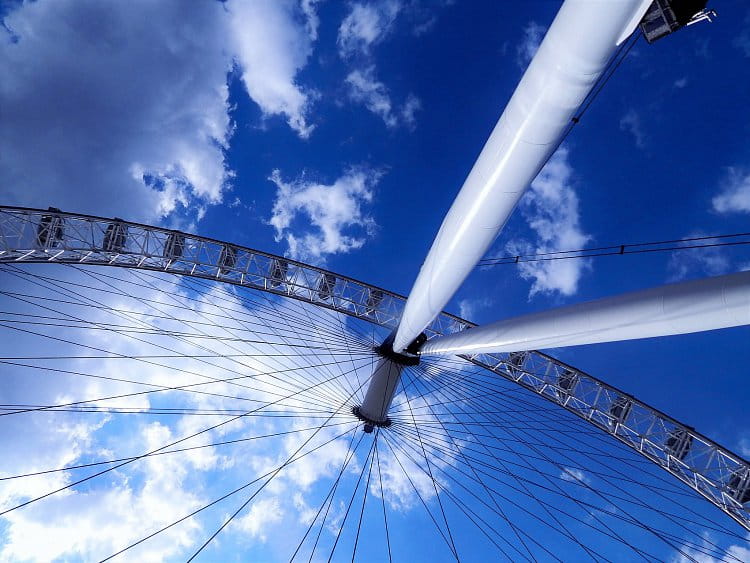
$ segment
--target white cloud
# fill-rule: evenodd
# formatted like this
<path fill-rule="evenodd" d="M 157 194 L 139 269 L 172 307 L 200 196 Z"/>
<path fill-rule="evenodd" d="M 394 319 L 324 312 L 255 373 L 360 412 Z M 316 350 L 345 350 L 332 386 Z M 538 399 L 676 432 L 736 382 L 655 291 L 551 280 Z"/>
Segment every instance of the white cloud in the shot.
<path fill-rule="evenodd" d="M 688 81 L 687 77 L 682 77 L 678 79 L 673 83 L 674 88 L 681 89 L 687 86 L 688 82 Z"/>
<path fill-rule="evenodd" d="M 295 511 L 296 511 L 300 523 L 306 526 L 310 525 L 316 516 L 318 511 L 312 507 L 308 505 L 301 493 L 295 493 L 292 498 Z"/>
<path fill-rule="evenodd" d="M 249 95 L 260 107 L 266 116 L 285 115 L 290 126 L 302 137 L 307 138 L 314 128 L 308 122 L 309 105 L 316 95 L 296 84 L 296 74 L 305 66 L 312 51 L 312 43 L 317 36 L 318 20 L 315 1 L 306 0 L 300 5 L 292 0 L 258 0 L 254 2 L 230 0 L 227 5 L 229 15 L 233 50 L 242 69 L 242 79 Z"/>
<path fill-rule="evenodd" d="M 727 177 L 722 184 L 720 193 L 712 199 L 712 203 L 714 210 L 720 213 L 731 213 L 733 212 L 750 213 L 750 172 L 735 168 L 730 168 Z"/>
<path fill-rule="evenodd" d="M 743 52 L 745 57 L 750 57 L 750 11 L 745 18 L 745 27 L 741 33 L 736 37 L 734 39 L 732 43 L 735 47 Z"/>
<path fill-rule="evenodd" d="M 745 437 L 741 438 L 738 444 L 738 451 L 741 455 L 747 459 L 750 458 L 750 433 Z"/>
<path fill-rule="evenodd" d="M 562 479 L 569 482 L 588 485 L 591 485 L 591 481 L 587 475 L 583 471 L 579 469 L 564 467 L 559 476 Z"/>
<path fill-rule="evenodd" d="M 521 239 L 511 240 L 506 246 L 506 250 L 513 255 L 542 253 L 583 248 L 592 238 L 581 228 L 578 198 L 572 184 L 573 171 L 568 161 L 568 151 L 563 147 L 556 152 L 538 175 L 521 201 L 521 212 L 536 235 L 536 240 L 532 242 Z M 532 262 L 522 262 L 517 266 L 522 277 L 533 282 L 528 296 L 532 297 L 538 293 L 557 293 L 566 296 L 575 294 L 583 272 L 589 267 L 588 261 L 580 259 Z"/>
<path fill-rule="evenodd" d="M 377 78 L 376 66 L 372 55 L 371 48 L 382 41 L 390 34 L 396 19 L 402 11 L 402 3 L 396 0 L 382 0 L 368 3 L 358 2 L 351 4 L 351 9 L 340 25 L 337 39 L 340 56 L 346 60 L 356 59 L 357 65 L 347 76 L 345 80 L 349 99 L 355 103 L 362 104 L 370 111 L 382 118 L 387 127 L 393 128 L 404 126 L 412 130 L 416 124 L 416 113 L 421 107 L 421 101 L 413 94 L 409 94 L 399 109 L 395 106 L 387 86 Z M 407 12 L 418 18 L 423 11 L 418 3 L 408 5 Z"/>
<path fill-rule="evenodd" d="M 516 47 L 516 62 L 522 68 L 526 68 L 536 53 L 540 45 L 547 28 L 533 21 L 531 21 L 523 28 L 523 39 Z"/>
<path fill-rule="evenodd" d="M 401 109 L 401 118 L 404 124 L 411 128 L 416 126 L 415 113 L 421 109 L 421 102 L 417 97 L 412 94 L 410 94 L 405 101 Z"/>
<path fill-rule="evenodd" d="M 372 65 L 361 70 L 354 70 L 347 76 L 346 81 L 349 88 L 349 96 L 354 102 L 363 104 L 369 110 L 383 119 L 388 128 L 394 128 L 402 124 L 411 128 L 415 127 L 415 113 L 419 110 L 421 105 L 419 99 L 412 95 L 409 96 L 400 110 L 394 110 L 387 87 L 375 78 L 375 67 Z"/>
<path fill-rule="evenodd" d="M 723 275 L 733 269 L 731 260 L 722 248 L 714 247 L 712 248 L 698 248 L 680 251 L 674 251 L 670 257 L 667 268 L 670 274 L 669 281 L 673 282 L 691 277 Z M 685 238 L 703 237 L 706 233 L 694 232 Z M 708 239 L 699 242 L 703 244 L 719 243 L 719 239 Z M 687 245 L 696 243 L 686 242 Z"/>
<path fill-rule="evenodd" d="M 716 551 L 716 543 L 709 534 L 705 534 L 702 549 L 697 549 L 689 545 L 685 545 L 681 546 L 679 552 L 675 553 L 670 561 L 673 563 L 722 563 L 728 561 L 750 561 L 750 549 L 744 544 L 729 545 L 723 552 L 720 557 L 714 557 L 708 553 Z M 747 542 L 750 542 L 750 535 L 746 537 Z"/>
<path fill-rule="evenodd" d="M 464 319 L 471 321 L 475 321 L 476 314 L 479 310 L 488 308 L 494 304 L 494 299 L 486 298 L 463 299 L 458 302 L 459 308 L 459 316 Z"/>
<path fill-rule="evenodd" d="M 317 6 L 321 0 L 300 0 L 300 7 L 306 19 L 306 25 L 309 36 L 313 41 L 317 40 L 319 24 L 320 24 L 319 17 L 317 13 Z"/>
<path fill-rule="evenodd" d="M 253 503 L 246 514 L 240 517 L 233 522 L 234 527 L 254 538 L 264 542 L 267 540 L 266 535 L 268 528 L 281 521 L 283 517 L 284 513 L 277 498 L 270 498 L 266 499 L 261 499 Z"/>
<path fill-rule="evenodd" d="M 0 42 L 0 104 L 3 108 L 3 126 L 0 130 L 2 196 L 6 203 L 58 207 L 152 221 L 187 206 L 211 204 L 221 201 L 231 176 L 223 157 L 231 132 L 227 108 L 226 76 L 231 64 L 222 47 L 224 15 L 220 3 L 195 3 L 189 10 L 179 1 L 119 3 L 78 0 L 23 3 L 4 18 L 17 40 Z"/>
<path fill-rule="evenodd" d="M 192 2 L 187 6 L 178 0 L 119 2 L 88 0 L 20 3 L 4 17 L 5 36 L 0 44 L 0 105 L 3 109 L 3 125 L 0 129 L 0 195 L 6 204 L 49 207 L 153 222 L 164 218 L 171 226 L 182 227 L 202 217 L 207 207 L 221 202 L 234 176 L 224 157 L 233 129 L 229 116 L 227 79 L 236 58 L 247 91 L 266 116 L 282 114 L 302 138 L 308 136 L 313 127 L 307 122 L 312 94 L 296 82 L 296 75 L 308 60 L 317 31 L 316 1 L 304 0 L 301 6 L 291 0 L 261 0 L 254 2 Z"/>
<path fill-rule="evenodd" d="M 293 483 L 295 490 L 305 492 L 315 483 L 324 476 L 329 478 L 335 475 L 346 459 L 349 450 L 348 443 L 342 440 L 334 443 L 323 450 L 319 450 L 296 462 L 285 471 L 285 478 Z M 308 437 L 310 433 L 306 434 L 290 434 L 284 441 L 284 447 L 282 456 L 285 460 L 296 451 Z M 323 441 L 337 433 L 336 429 L 328 429 L 317 436 L 318 441 Z M 350 461 L 346 469 L 352 472 L 359 472 L 360 467 L 355 456 Z M 301 423 L 296 426 L 300 428 L 309 427 L 315 424 Z"/>
<path fill-rule="evenodd" d="M 269 222 L 276 230 L 276 241 L 286 240 L 290 257 L 320 262 L 326 255 L 345 252 L 360 248 L 374 232 L 376 227 L 374 219 L 366 213 L 365 207 L 373 200 L 373 188 L 381 176 L 381 172 L 360 168 L 352 168 L 330 185 L 307 180 L 303 177 L 289 182 L 283 181 L 280 171 L 275 170 L 269 179 L 278 187 L 271 218 Z M 292 224 L 296 221 L 304 221 L 307 225 L 299 230 Z"/>
<path fill-rule="evenodd" d="M 398 117 L 392 113 L 392 105 L 388 91 L 384 84 L 378 81 L 374 77 L 374 65 L 362 70 L 354 70 L 346 77 L 346 82 L 349 87 L 349 94 L 351 99 L 356 102 L 363 103 L 369 110 L 382 118 L 388 127 L 395 127 L 398 123 Z"/>
<path fill-rule="evenodd" d="M 635 111 L 637 110 L 631 108 L 620 120 L 619 126 L 621 130 L 629 133 L 633 136 L 635 143 L 638 148 L 645 148 L 647 140 L 640 115 Z"/>
<path fill-rule="evenodd" d="M 380 488 L 380 482 L 371 482 L 370 493 L 377 498 L 383 498 L 392 510 L 404 512 L 416 506 L 419 500 L 414 488 L 426 502 L 435 497 L 435 491 L 432 481 L 420 452 L 411 449 L 406 445 L 399 445 L 389 440 L 390 447 L 384 442 L 380 450 L 380 472 L 382 476 L 382 496 Z M 446 467 L 449 460 L 448 456 L 438 454 L 438 457 L 431 458 L 431 469 L 436 480 L 440 483 L 440 472 L 435 470 L 435 466 Z M 416 461 L 420 462 L 419 466 Z"/>
<path fill-rule="evenodd" d="M 395 20 L 402 8 L 401 3 L 397 0 L 382 0 L 368 3 L 360 2 L 352 2 L 350 11 L 339 27 L 337 42 L 341 56 L 345 58 L 358 54 L 369 54 L 372 46 L 382 41 L 390 32 Z"/>
<path fill-rule="evenodd" d="M 86 560 L 97 560 L 107 556 L 142 537 L 144 530 L 157 529 L 187 514 L 201 503 L 200 497 L 192 487 L 186 486 L 187 468 L 183 460 L 175 456 L 146 459 L 131 471 L 112 474 L 103 487 L 101 483 L 48 498 L 41 503 L 4 515 L 7 532 L 4 543 L 0 549 L 0 560 L 44 561 L 67 558 L 76 555 Z M 177 554 L 195 543 L 201 526 L 191 518 L 181 526 L 169 530 L 132 552 L 140 561 L 160 561 Z M 143 448 L 159 447 L 171 437 L 169 429 L 156 422 L 137 429 Z M 40 486 L 36 491 L 27 491 L 35 495 L 49 490 L 49 482 Z M 26 439 L 35 440 L 36 435 L 26 433 Z M 90 440 L 94 437 L 89 430 L 85 439 Z M 50 464 L 51 460 L 46 458 L 43 463 Z M 73 443 L 81 438 L 73 438 Z"/>

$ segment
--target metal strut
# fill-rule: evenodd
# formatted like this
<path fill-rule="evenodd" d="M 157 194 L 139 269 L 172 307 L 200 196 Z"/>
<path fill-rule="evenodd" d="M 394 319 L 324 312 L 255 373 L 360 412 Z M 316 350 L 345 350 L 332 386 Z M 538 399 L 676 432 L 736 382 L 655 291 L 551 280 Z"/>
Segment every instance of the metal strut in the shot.
<path fill-rule="evenodd" d="M 373 350 L 380 356 L 373 372 L 363 403 L 353 408 L 352 413 L 364 422 L 364 432 L 371 433 L 377 427 L 385 427 L 390 426 L 391 422 L 387 415 L 401 377 L 401 373 L 405 367 L 418 365 L 420 361 L 418 352 L 427 339 L 426 333 L 422 333 L 402 352 L 394 351 L 393 346 L 394 332 L 389 335 L 382 344 Z"/>

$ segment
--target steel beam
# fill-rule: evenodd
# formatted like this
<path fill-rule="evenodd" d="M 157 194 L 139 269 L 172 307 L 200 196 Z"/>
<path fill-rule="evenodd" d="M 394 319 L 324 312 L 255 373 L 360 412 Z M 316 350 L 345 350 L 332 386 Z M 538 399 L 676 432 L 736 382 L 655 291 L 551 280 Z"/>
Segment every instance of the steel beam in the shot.
<path fill-rule="evenodd" d="M 584 303 L 567 306 L 504 320 L 447 336 L 432 339 L 422 347 L 421 354 L 461 354 L 494 353 L 551 348 L 675 335 L 746 325 L 750 324 L 750 271 L 667 285 Z"/>
<path fill-rule="evenodd" d="M 525 190 L 559 145 L 574 116 L 597 81 L 617 48 L 638 25 L 652 0 L 567 0 L 561 8 L 480 154 L 443 222 L 410 293 L 394 342 L 394 350 L 400 352 L 442 311 L 457 289 L 482 257 L 502 228 Z"/>

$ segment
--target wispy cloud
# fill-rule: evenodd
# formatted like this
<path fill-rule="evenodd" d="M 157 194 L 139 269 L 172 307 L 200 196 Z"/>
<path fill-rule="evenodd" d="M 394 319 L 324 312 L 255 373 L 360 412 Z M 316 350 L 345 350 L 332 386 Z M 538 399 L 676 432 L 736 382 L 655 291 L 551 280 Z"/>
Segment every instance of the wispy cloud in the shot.
<path fill-rule="evenodd" d="M 207 207 L 222 202 L 234 176 L 224 156 L 234 130 L 229 115 L 228 75 L 238 66 L 245 89 L 266 116 L 281 115 L 302 138 L 310 135 L 309 112 L 313 94 L 295 81 L 310 55 L 317 27 L 314 1 L 307 0 L 300 6 L 291 1 L 261 0 L 255 2 L 197 3 L 186 10 L 183 2 L 172 0 L 140 4 L 137 10 L 124 3 L 104 3 L 93 0 L 62 0 L 58 2 L 19 3 L 3 18 L 16 40 L 0 42 L 0 72 L 4 76 L 0 96 L 4 124 L 0 129 L 0 179 L 5 203 L 59 208 L 153 222 L 163 219 L 172 227 L 183 227 L 201 218 Z"/>
<path fill-rule="evenodd" d="M 620 120 L 619 126 L 621 130 L 629 133 L 633 136 L 636 146 L 641 149 L 645 148 L 647 141 L 647 137 L 644 130 L 640 114 L 634 109 L 631 108 Z"/>
<path fill-rule="evenodd" d="M 284 240 L 288 246 L 288 252 L 291 257 L 320 263 L 325 260 L 326 255 L 345 252 L 360 248 L 374 234 L 376 226 L 374 219 L 367 213 L 366 208 L 373 200 L 373 188 L 382 176 L 382 172 L 361 168 L 353 168 L 331 184 L 309 181 L 302 177 L 289 182 L 283 181 L 280 170 L 274 170 L 270 178 L 277 188 L 276 198 L 269 224 L 275 228 L 277 241 Z M 300 220 L 305 226 L 298 227 Z"/>
<path fill-rule="evenodd" d="M 232 527 L 264 543 L 267 539 L 266 535 L 269 529 L 282 520 L 284 513 L 278 498 L 273 497 L 271 498 L 261 499 L 252 504 L 246 514 L 238 518 L 232 522 Z"/>
<path fill-rule="evenodd" d="M 364 69 L 352 71 L 346 78 L 346 82 L 349 88 L 349 96 L 355 102 L 363 104 L 368 110 L 382 118 L 385 124 L 391 129 L 402 125 L 413 128 L 416 122 L 415 114 L 422 107 L 419 99 L 410 94 L 400 109 L 394 108 L 387 87 L 375 78 L 375 67 L 372 65 Z"/>
<path fill-rule="evenodd" d="M 421 107 L 421 102 L 413 93 L 408 94 L 402 104 L 393 103 L 389 89 L 377 76 L 375 58 L 371 49 L 391 34 L 397 18 L 404 10 L 403 4 L 397 0 L 381 0 L 373 2 L 356 2 L 352 4 L 349 12 L 342 22 L 339 28 L 337 41 L 341 58 L 349 62 L 353 68 L 345 79 L 349 99 L 355 103 L 364 105 L 368 110 L 381 118 L 389 129 L 404 126 L 412 130 L 416 125 L 416 113 Z M 422 13 L 417 2 L 409 5 L 408 13 Z"/>
<path fill-rule="evenodd" d="M 523 29 L 523 37 L 521 41 L 516 47 L 516 61 L 520 68 L 526 68 L 537 51 L 546 31 L 546 27 L 542 26 L 534 21 L 530 21 Z"/>
<path fill-rule="evenodd" d="M 490 307 L 494 304 L 494 300 L 486 297 L 484 298 L 473 298 L 463 299 L 458 302 L 459 310 L 459 316 L 470 321 L 476 321 L 476 316 L 479 311 Z"/>
<path fill-rule="evenodd" d="M 318 20 L 315 1 L 307 0 L 298 6 L 293 2 L 274 0 L 264 0 L 249 3 L 237 0 L 231 0 L 226 4 L 230 22 L 232 49 L 241 68 L 243 82 L 249 95 L 260 107 L 265 116 L 280 115 L 285 116 L 290 126 L 303 138 L 309 137 L 313 129 L 308 116 L 315 93 L 300 86 L 296 81 L 296 75 L 305 66 L 312 51 L 312 43 L 317 37 Z"/>
<path fill-rule="evenodd" d="M 521 202 L 520 207 L 522 214 L 535 234 L 535 240 L 514 239 L 507 243 L 506 250 L 512 255 L 542 253 L 583 248 L 592 238 L 582 230 L 580 223 L 579 201 L 573 186 L 573 171 L 568 159 L 568 150 L 563 147 L 556 152 L 534 181 Z M 579 282 L 585 270 L 589 268 L 589 262 L 585 260 L 561 260 L 542 262 L 523 262 L 518 265 L 519 273 L 524 279 L 532 281 L 529 297 L 542 293 L 570 296 L 577 292 Z"/>
<path fill-rule="evenodd" d="M 186 11 L 180 1 L 167 1 L 143 5 L 137 10 L 123 3 L 104 3 L 88 0 L 65 0 L 58 2 L 21 3 L 4 18 L 17 37 L 17 42 L 0 42 L 0 73 L 4 76 L 0 96 L 4 124 L 0 129 L 0 176 L 5 202 L 114 215 L 150 222 L 177 212 L 195 217 L 196 208 L 221 202 L 232 176 L 223 156 L 232 132 L 228 111 L 227 75 L 232 63 L 225 50 L 226 16 L 220 4 L 206 3 Z"/>
<path fill-rule="evenodd" d="M 564 467 L 559 476 L 562 479 L 569 482 L 583 484 L 587 485 L 591 485 L 591 480 L 582 470 L 574 468 Z"/>
<path fill-rule="evenodd" d="M 729 257 L 723 249 L 719 247 L 699 248 L 673 252 L 668 263 L 669 276 L 668 280 L 672 282 L 694 277 L 713 276 L 724 274 L 733 270 L 732 263 Z M 703 237 L 706 233 L 694 232 L 689 234 L 686 238 Z M 707 239 L 704 243 L 721 242 L 717 239 Z"/>
<path fill-rule="evenodd" d="M 721 275 L 733 271 L 745 270 L 750 264 L 744 264 L 733 261 L 729 254 L 724 248 L 719 247 L 692 249 L 688 251 L 674 251 L 668 263 L 669 281 L 677 281 L 692 277 Z M 719 193 L 712 198 L 712 208 L 715 212 L 723 214 L 738 213 L 750 213 L 750 172 L 742 168 L 730 167 L 720 184 Z M 685 238 L 704 237 L 706 233 L 695 231 L 688 234 Z M 719 243 L 719 239 L 709 239 L 701 242 L 708 243 Z"/>
<path fill-rule="evenodd" d="M 747 459 L 750 458 L 750 431 L 748 431 L 746 436 L 741 439 L 738 444 L 738 452 Z"/>
<path fill-rule="evenodd" d="M 355 55 L 369 55 L 371 47 L 381 42 L 391 31 L 395 21 L 402 8 L 402 4 L 397 0 L 382 0 L 374 2 L 354 2 L 348 14 L 340 24 L 337 41 L 340 55 L 345 58 Z"/>
<path fill-rule="evenodd" d="M 323 0 L 300 0 L 300 7 L 305 18 L 308 34 L 313 41 L 317 40 L 320 21 L 317 11 L 317 5 Z"/>
<path fill-rule="evenodd" d="M 686 87 L 688 83 L 688 78 L 686 77 L 682 77 L 674 81 L 673 86 L 678 89 L 681 89 Z"/>
<path fill-rule="evenodd" d="M 720 213 L 750 213 L 750 173 L 746 170 L 738 168 L 729 168 L 726 177 L 722 183 L 720 189 L 720 193 L 712 199 L 713 209 Z"/>
<path fill-rule="evenodd" d="M 732 42 L 735 47 L 740 50 L 744 53 L 745 57 L 750 57 L 750 10 L 745 17 L 745 27 L 738 36 L 736 36 Z"/>
<path fill-rule="evenodd" d="M 703 541 L 701 545 L 690 544 L 682 545 L 676 553 L 670 558 L 670 563 L 720 563 L 724 561 L 750 561 L 750 548 L 746 547 L 750 539 L 750 535 L 746 536 L 746 542 L 730 545 L 721 551 L 718 558 L 711 554 L 717 553 L 717 543 L 716 538 L 712 537 L 710 533 L 706 532 L 703 536 Z"/>

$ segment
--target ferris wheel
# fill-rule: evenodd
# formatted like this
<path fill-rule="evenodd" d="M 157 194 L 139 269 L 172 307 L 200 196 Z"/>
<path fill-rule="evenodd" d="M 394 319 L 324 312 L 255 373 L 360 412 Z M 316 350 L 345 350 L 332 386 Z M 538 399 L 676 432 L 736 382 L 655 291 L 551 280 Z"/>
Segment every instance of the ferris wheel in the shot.
<path fill-rule="evenodd" d="M 750 463 L 714 441 L 627 393 L 535 349 L 692 332 L 750 323 L 750 272 L 653 289 L 480 326 L 443 311 L 446 303 L 486 251 L 527 186 L 561 142 L 616 53 L 639 27 L 652 40 L 707 15 L 694 9 L 687 20 L 664 8 L 671 3 L 636 0 L 602 3 L 568 0 L 562 7 L 445 220 L 408 298 L 325 269 L 228 242 L 121 220 L 50 210 L 0 207 L 0 253 L 4 371 L 28 378 L 28 388 L 9 391 L 0 412 L 6 435 L 47 427 L 49 452 L 57 452 L 56 435 L 75 436 L 75 425 L 133 427 L 133 440 L 122 443 L 80 443 L 39 470 L 39 453 L 19 447 L 14 473 L 0 476 L 10 495 L 0 505 L 0 517 L 22 523 L 24 511 L 45 511 L 99 528 L 109 550 L 90 554 L 96 560 L 182 556 L 218 560 L 227 541 L 256 560 L 631 560 L 744 561 L 740 546 L 750 530 Z M 122 525 L 109 532 L 107 499 L 125 492 L 124 483 L 134 483 L 133 512 L 119 515 Z M 262 542 L 264 524 L 284 528 L 283 545 Z M 57 380 L 80 381 L 80 396 L 60 395 Z M 76 538 L 36 538 L 70 545 Z"/>

